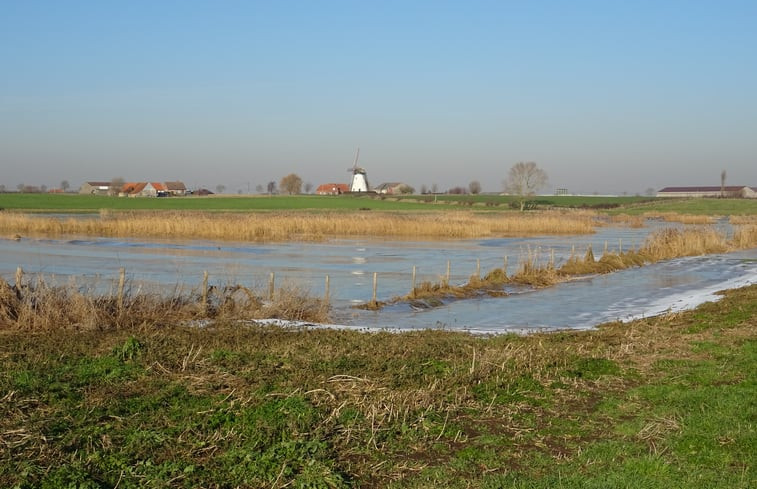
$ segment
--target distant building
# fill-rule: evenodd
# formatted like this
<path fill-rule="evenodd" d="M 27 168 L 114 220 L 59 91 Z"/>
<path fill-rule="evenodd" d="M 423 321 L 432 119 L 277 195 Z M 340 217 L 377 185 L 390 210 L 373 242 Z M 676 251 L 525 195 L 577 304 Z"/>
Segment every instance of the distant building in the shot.
<path fill-rule="evenodd" d="M 386 182 L 374 187 L 374 191 L 381 194 L 399 194 L 406 193 L 408 189 L 412 189 L 412 187 L 404 183 L 400 182 Z"/>
<path fill-rule="evenodd" d="M 347 184 L 337 183 L 327 183 L 321 185 L 317 188 L 315 193 L 318 195 L 337 195 L 349 192 L 349 187 Z"/>
<path fill-rule="evenodd" d="M 108 195 L 111 190 L 111 182 L 105 182 L 92 181 L 86 182 L 80 187 L 79 194 L 87 194 Z"/>
<path fill-rule="evenodd" d="M 726 186 L 721 188 L 720 186 L 694 186 L 690 187 L 665 187 L 657 192 L 657 197 L 678 197 L 701 198 L 707 197 L 712 198 L 726 197 L 729 198 L 757 198 L 757 187 L 739 186 Z"/>
<path fill-rule="evenodd" d="M 187 194 L 187 189 L 184 183 L 180 181 L 166 181 L 165 184 L 166 189 L 169 194 L 173 196 L 183 196 Z"/>

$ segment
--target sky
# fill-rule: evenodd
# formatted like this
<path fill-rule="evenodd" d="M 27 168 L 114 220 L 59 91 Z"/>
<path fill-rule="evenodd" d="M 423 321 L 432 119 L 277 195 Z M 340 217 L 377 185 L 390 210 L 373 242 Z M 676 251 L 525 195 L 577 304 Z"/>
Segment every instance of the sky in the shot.
<path fill-rule="evenodd" d="M 227 192 L 246 193 L 293 172 L 312 185 L 348 181 L 357 149 L 371 185 L 395 181 L 442 190 L 479 181 L 484 192 L 500 192 L 510 167 L 520 161 L 535 161 L 550 177 L 544 193 L 560 188 L 580 194 L 641 194 L 667 186 L 720 185 L 721 172 L 726 170 L 728 185 L 757 185 L 757 2 L 728 0 L 550 1 L 345 1 L 318 0 L 224 1 L 172 0 L 88 1 L 0 0 L 0 184 L 11 190 L 20 184 L 56 187 L 65 179 L 74 189 L 86 181 L 154 181 L 181 180 L 191 188 L 224 186 Z"/>

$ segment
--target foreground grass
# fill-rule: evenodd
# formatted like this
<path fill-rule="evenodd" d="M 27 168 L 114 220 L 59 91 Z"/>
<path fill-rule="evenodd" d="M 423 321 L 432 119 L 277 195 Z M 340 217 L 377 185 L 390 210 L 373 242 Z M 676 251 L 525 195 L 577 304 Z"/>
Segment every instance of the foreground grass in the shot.
<path fill-rule="evenodd" d="M 438 331 L 398 334 L 217 325 L 203 329 L 149 326 L 65 334 L 0 331 L 0 487 L 386 487 L 403 488 L 702 487 L 745 488 L 755 486 L 757 363 L 757 285 L 727 293 L 722 301 L 704 305 L 694 311 L 622 324 L 607 324 L 594 331 L 484 338 Z"/>

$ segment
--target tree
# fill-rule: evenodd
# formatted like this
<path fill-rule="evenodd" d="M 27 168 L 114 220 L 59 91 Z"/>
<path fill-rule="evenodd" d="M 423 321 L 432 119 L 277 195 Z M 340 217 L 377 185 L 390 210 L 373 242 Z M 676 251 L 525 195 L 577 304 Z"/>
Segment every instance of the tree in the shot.
<path fill-rule="evenodd" d="M 220 194 L 224 193 L 225 189 L 226 189 L 225 185 L 221 184 L 217 184 L 215 188 L 216 188 L 216 193 Z"/>
<path fill-rule="evenodd" d="M 115 177 L 110 181 L 109 195 L 118 195 L 124 186 L 125 182 L 124 178 L 120 177 Z"/>
<path fill-rule="evenodd" d="M 267 185 L 267 192 L 271 195 L 275 193 L 276 193 L 276 182 L 274 181 L 269 181 Z"/>
<path fill-rule="evenodd" d="M 725 196 L 725 190 L 726 172 L 724 169 L 721 173 L 721 189 L 720 194 L 721 198 Z"/>
<path fill-rule="evenodd" d="M 68 180 L 62 180 L 60 184 L 60 188 L 64 191 L 62 192 L 67 192 L 70 187 Z"/>
<path fill-rule="evenodd" d="M 536 193 L 536 191 L 546 185 L 548 179 L 547 173 L 534 162 L 519 162 L 512 166 L 504 183 L 504 188 L 506 192 L 517 197 L 521 211 L 525 210 L 526 199 Z"/>
<path fill-rule="evenodd" d="M 304 186 L 305 193 L 310 193 L 313 187 L 313 184 L 309 182 L 306 182 Z"/>
<path fill-rule="evenodd" d="M 428 192 L 428 188 L 426 184 L 422 184 L 421 187 L 421 191 L 420 189 L 421 194 L 427 194 Z"/>
<path fill-rule="evenodd" d="M 257 193 L 262 194 L 264 190 L 264 188 L 262 184 L 257 184 L 255 188 Z"/>
<path fill-rule="evenodd" d="M 475 195 L 480 193 L 481 191 L 481 185 L 479 181 L 474 180 L 470 182 L 468 187 L 470 193 Z"/>
<path fill-rule="evenodd" d="M 405 195 L 413 194 L 416 190 L 411 186 L 407 184 L 401 184 L 398 188 L 399 193 Z"/>
<path fill-rule="evenodd" d="M 291 173 L 281 179 L 279 186 L 282 191 L 286 192 L 291 195 L 301 193 L 302 187 L 302 180 L 297 174 Z"/>

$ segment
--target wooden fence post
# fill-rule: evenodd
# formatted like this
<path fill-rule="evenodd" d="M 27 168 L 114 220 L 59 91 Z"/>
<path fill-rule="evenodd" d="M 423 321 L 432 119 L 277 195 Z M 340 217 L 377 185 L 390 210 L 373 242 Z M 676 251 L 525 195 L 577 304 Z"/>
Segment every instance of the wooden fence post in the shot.
<path fill-rule="evenodd" d="M 123 304 L 125 281 L 125 267 L 120 267 L 119 272 L 118 294 L 117 301 L 117 305 L 119 312 L 123 310 Z"/>
<path fill-rule="evenodd" d="M 327 274 L 325 278 L 325 293 L 324 300 L 326 304 L 329 304 L 330 300 L 330 278 L 328 274 Z"/>
<path fill-rule="evenodd" d="M 412 269 L 412 283 L 411 296 L 415 298 L 416 290 L 416 266 L 414 265 Z"/>
<path fill-rule="evenodd" d="M 506 255 L 504 258 L 503 271 L 504 277 L 507 278 L 508 259 L 508 258 Z"/>
<path fill-rule="evenodd" d="M 451 265 L 450 260 L 447 260 L 447 265 L 445 281 L 445 286 L 449 286 L 451 271 Z"/>
<path fill-rule="evenodd" d="M 16 271 L 15 278 L 15 286 L 17 291 L 20 291 L 22 286 L 23 275 L 24 273 L 22 267 L 18 266 Z"/>
<path fill-rule="evenodd" d="M 374 272 L 373 277 L 373 284 L 372 303 L 374 306 L 377 302 L 377 272 Z"/>
<path fill-rule="evenodd" d="M 476 267 L 476 278 L 479 279 L 480 279 L 480 258 L 477 258 Z"/>
<path fill-rule="evenodd" d="M 202 295 L 202 307 L 204 313 L 207 310 L 208 300 L 208 272 L 207 270 L 203 272 Z"/>
<path fill-rule="evenodd" d="M 269 300 L 273 300 L 274 296 L 275 288 L 275 272 L 271 272 L 269 278 L 269 285 L 268 296 Z"/>

